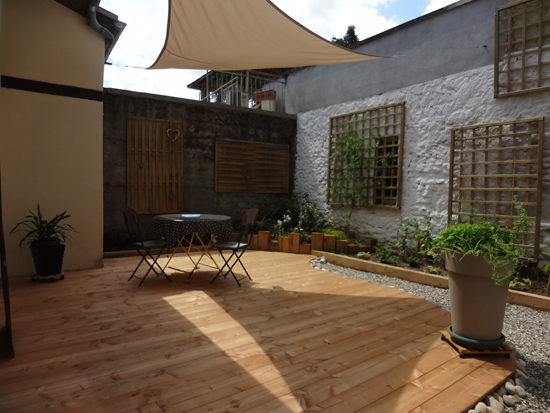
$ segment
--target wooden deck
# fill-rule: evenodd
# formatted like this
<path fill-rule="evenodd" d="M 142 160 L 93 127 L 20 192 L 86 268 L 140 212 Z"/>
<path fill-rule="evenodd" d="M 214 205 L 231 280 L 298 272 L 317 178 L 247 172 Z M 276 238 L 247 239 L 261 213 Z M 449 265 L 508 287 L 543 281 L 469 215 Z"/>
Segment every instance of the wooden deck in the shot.
<path fill-rule="evenodd" d="M 494 356 L 461 359 L 451 347 L 440 339 L 440 331 L 450 324 L 450 316 L 446 311 L 424 300 L 404 292 L 311 268 L 308 263 L 312 256 L 256 251 L 248 251 L 243 258 L 255 282 L 245 281 L 240 289 L 232 279 L 221 279 L 210 285 L 214 271 L 195 273 L 189 284 L 183 283 L 184 274 L 175 274 L 171 283 L 164 279 L 150 276 L 141 287 L 127 279 L 137 262 L 136 257 L 107 259 L 104 269 L 66 272 L 65 280 L 53 283 L 32 283 L 29 276 L 10 278 L 12 313 L 16 358 L 0 361 L 0 411 L 5 412 L 223 412 L 227 411 L 278 412 L 460 412 L 468 409 L 499 385 L 514 369 L 514 360 Z M 176 264 L 185 266 L 188 258 L 179 257 Z"/>

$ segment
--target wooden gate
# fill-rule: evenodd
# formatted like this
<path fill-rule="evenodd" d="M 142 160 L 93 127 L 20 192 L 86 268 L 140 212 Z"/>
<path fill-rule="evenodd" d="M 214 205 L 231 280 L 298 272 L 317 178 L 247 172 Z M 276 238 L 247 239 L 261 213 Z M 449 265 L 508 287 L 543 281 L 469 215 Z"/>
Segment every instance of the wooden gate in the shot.
<path fill-rule="evenodd" d="M 146 214 L 181 212 L 183 205 L 183 149 L 182 122 L 152 119 L 128 118 L 127 123 L 127 204 L 141 213 Z"/>

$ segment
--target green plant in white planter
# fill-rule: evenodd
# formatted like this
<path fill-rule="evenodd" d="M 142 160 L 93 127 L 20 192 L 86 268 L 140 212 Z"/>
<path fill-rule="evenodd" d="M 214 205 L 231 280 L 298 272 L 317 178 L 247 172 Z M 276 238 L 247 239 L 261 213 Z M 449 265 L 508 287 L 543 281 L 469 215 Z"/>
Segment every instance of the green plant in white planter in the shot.
<path fill-rule="evenodd" d="M 10 235 L 20 231 L 25 233 L 19 244 L 21 246 L 26 241 L 30 246 L 33 257 L 36 273 L 39 276 L 46 276 L 60 274 L 61 272 L 64 252 L 65 248 L 65 242 L 70 241 L 70 232 L 78 232 L 69 224 L 61 222 L 71 217 L 64 212 L 49 220 L 43 218 L 39 205 L 37 205 L 37 213 L 29 211 L 30 215 L 27 215 L 25 220 L 20 222 L 10 231 Z"/>
<path fill-rule="evenodd" d="M 502 330 L 509 283 L 512 277 L 518 274 L 525 251 L 520 245 L 523 238 L 531 224 L 522 205 L 515 200 L 515 207 L 518 213 L 514 220 L 514 226 L 504 227 L 497 223 L 482 219 L 469 223 L 454 223 L 436 237 L 432 245 L 432 250 L 445 256 L 445 265 L 448 272 L 452 323 L 448 331 L 454 341 L 463 346 L 481 350 L 497 349 L 505 340 Z"/>

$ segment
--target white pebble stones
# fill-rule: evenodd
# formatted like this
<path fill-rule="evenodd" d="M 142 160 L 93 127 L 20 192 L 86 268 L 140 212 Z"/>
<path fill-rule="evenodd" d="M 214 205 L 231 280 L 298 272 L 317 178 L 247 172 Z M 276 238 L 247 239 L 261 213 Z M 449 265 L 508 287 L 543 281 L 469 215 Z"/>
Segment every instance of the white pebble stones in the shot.
<path fill-rule="evenodd" d="M 310 261 L 310 266 L 314 267 L 315 268 L 324 270 L 323 266 L 327 263 L 326 259 L 324 256 L 320 256 L 322 257 L 319 257 Z"/>
<path fill-rule="evenodd" d="M 540 385 L 536 379 L 529 377 L 526 371 L 526 363 L 522 355 L 517 352 L 514 346 L 507 342 L 505 344 L 511 349 L 516 358 L 516 372 L 512 378 L 510 378 L 490 395 L 486 397 L 483 401 L 476 404 L 468 413 L 504 413 L 506 408 L 513 408 L 528 396 L 525 388 L 529 385 L 537 388 Z"/>

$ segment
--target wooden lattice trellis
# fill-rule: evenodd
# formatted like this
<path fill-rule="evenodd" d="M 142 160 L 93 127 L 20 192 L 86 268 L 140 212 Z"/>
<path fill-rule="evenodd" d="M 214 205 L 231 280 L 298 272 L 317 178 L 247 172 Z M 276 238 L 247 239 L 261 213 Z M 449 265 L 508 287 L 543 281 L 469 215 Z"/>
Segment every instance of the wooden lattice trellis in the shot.
<path fill-rule="evenodd" d="M 338 116 L 330 118 L 329 165 L 327 199 L 329 204 L 337 206 L 363 207 L 367 206 L 400 207 L 401 203 L 400 189 L 405 115 L 405 103 L 403 102 Z"/>
<path fill-rule="evenodd" d="M 449 221 L 453 218 L 460 222 L 470 222 L 478 217 L 493 220 L 507 226 L 512 225 L 517 214 L 514 207 L 514 198 L 522 203 L 532 223 L 528 233 L 522 242 L 527 249 L 527 256 L 537 260 L 539 255 L 540 228 L 544 130 L 544 118 L 534 118 L 514 121 L 452 128 L 449 197 Z"/>
<path fill-rule="evenodd" d="M 496 97 L 550 89 L 550 2 L 546 0 L 529 0 L 515 2 L 499 7 L 495 14 L 495 60 L 494 65 L 495 79 L 494 84 Z"/>

